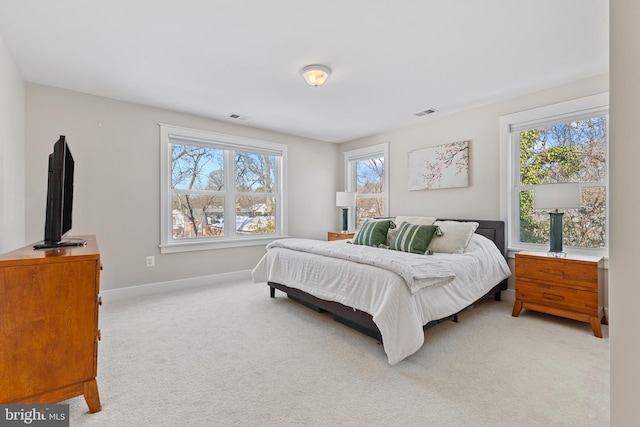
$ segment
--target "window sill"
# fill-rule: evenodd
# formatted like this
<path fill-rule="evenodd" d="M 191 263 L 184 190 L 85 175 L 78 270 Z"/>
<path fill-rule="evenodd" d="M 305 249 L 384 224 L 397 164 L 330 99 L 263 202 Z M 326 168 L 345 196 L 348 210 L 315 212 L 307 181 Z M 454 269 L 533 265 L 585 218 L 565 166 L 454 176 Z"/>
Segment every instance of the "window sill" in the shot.
<path fill-rule="evenodd" d="M 159 245 L 161 254 L 165 254 L 186 252 L 223 249 L 256 246 L 264 246 L 276 240 L 284 238 L 289 236 L 271 236 L 267 237 L 263 237 L 229 239 L 218 241 L 191 241 L 175 243 L 169 243 Z"/>

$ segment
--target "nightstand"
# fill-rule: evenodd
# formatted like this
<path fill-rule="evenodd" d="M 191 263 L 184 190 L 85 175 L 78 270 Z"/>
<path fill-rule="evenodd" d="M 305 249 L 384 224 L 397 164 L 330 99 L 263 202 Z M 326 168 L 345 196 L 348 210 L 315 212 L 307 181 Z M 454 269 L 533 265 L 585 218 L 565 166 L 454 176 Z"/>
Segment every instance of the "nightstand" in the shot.
<path fill-rule="evenodd" d="M 603 266 L 604 262 L 602 257 L 594 257 L 571 255 L 564 257 L 557 257 L 549 256 L 545 253 L 529 252 L 521 252 L 515 255 L 515 279 L 516 297 L 513 309 L 512 316 L 518 317 L 522 308 L 528 309 L 589 323 L 596 337 L 602 338 L 600 323 L 600 317 L 603 324 L 609 324 L 605 314 L 600 315 L 603 304 Z"/>
<path fill-rule="evenodd" d="M 344 240 L 353 238 L 355 234 L 355 232 L 347 232 L 338 231 L 334 232 L 328 232 L 327 240 L 331 241 L 336 240 Z"/>

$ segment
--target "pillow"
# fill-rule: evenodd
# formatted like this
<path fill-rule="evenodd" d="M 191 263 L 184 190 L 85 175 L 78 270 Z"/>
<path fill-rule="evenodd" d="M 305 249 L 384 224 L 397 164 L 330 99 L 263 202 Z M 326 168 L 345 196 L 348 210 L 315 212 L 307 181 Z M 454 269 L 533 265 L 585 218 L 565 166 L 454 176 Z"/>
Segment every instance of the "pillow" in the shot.
<path fill-rule="evenodd" d="M 412 224 L 425 225 L 433 225 L 437 218 L 433 217 L 410 216 L 396 216 L 395 219 L 395 223 L 399 226 L 401 222 L 407 222 Z"/>
<path fill-rule="evenodd" d="M 399 227 L 401 223 L 406 222 L 411 224 L 426 225 L 432 225 L 436 221 L 435 217 L 406 216 L 396 216 L 395 219 L 395 224 Z M 390 245 L 393 241 L 399 230 L 399 228 L 396 228 L 392 230 L 390 229 L 388 233 L 387 244 Z"/>
<path fill-rule="evenodd" d="M 353 240 L 353 244 L 372 246 L 377 247 L 386 243 L 388 228 L 395 228 L 395 225 L 393 221 L 388 219 L 383 220 L 367 220 L 362 226 L 356 235 Z"/>
<path fill-rule="evenodd" d="M 462 254 L 469 243 L 475 231 L 480 225 L 476 222 L 446 221 L 435 221 L 434 225 L 438 226 L 442 232 L 442 235 L 433 237 L 429 245 L 429 249 L 437 253 Z"/>
<path fill-rule="evenodd" d="M 398 229 L 398 233 L 391 243 L 389 249 L 419 254 L 425 254 L 427 247 L 438 227 L 434 225 L 429 225 L 411 224 L 403 221 Z"/>

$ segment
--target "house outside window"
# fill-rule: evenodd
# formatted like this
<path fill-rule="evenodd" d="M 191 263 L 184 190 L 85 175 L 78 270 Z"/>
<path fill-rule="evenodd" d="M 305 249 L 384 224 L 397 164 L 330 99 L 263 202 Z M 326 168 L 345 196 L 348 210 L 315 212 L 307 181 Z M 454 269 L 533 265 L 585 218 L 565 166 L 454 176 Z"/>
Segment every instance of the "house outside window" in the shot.
<path fill-rule="evenodd" d="M 345 163 L 346 191 L 356 192 L 356 207 L 350 211 L 350 220 L 358 229 L 368 218 L 387 216 L 389 212 L 388 203 L 388 143 L 384 143 L 373 146 L 345 152 Z"/>
<path fill-rule="evenodd" d="M 286 235 L 285 218 L 284 166 L 286 161 L 286 146 L 278 144 L 165 125 L 161 125 L 161 208 L 161 252 L 165 253 L 264 244 L 271 240 Z"/>
<path fill-rule="evenodd" d="M 544 251 L 549 249 L 550 223 L 548 211 L 534 209 L 534 189 L 537 184 L 578 183 L 580 194 L 580 209 L 563 209 L 563 244 L 570 252 L 597 255 L 608 255 L 608 95 L 602 94 L 538 109 L 501 117 L 501 134 L 503 156 L 508 164 L 504 168 L 508 187 L 503 189 L 503 206 L 507 216 L 509 248 L 515 250 L 522 249 Z"/>

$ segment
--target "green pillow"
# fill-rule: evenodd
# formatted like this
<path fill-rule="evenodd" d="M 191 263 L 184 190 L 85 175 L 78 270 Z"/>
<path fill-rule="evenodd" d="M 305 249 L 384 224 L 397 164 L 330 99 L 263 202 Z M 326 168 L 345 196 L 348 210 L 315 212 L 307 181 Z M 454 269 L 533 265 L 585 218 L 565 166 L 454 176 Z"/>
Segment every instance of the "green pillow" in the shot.
<path fill-rule="evenodd" d="M 400 226 L 396 236 L 390 244 L 390 249 L 394 250 L 420 254 L 425 254 L 428 246 L 434 234 L 438 230 L 438 226 L 432 225 L 420 225 L 403 222 Z"/>
<path fill-rule="evenodd" d="M 395 228 L 395 225 L 392 220 L 367 220 L 362 226 L 353 240 L 353 244 L 378 247 L 385 244 L 387 239 L 387 233 L 390 228 Z"/>

